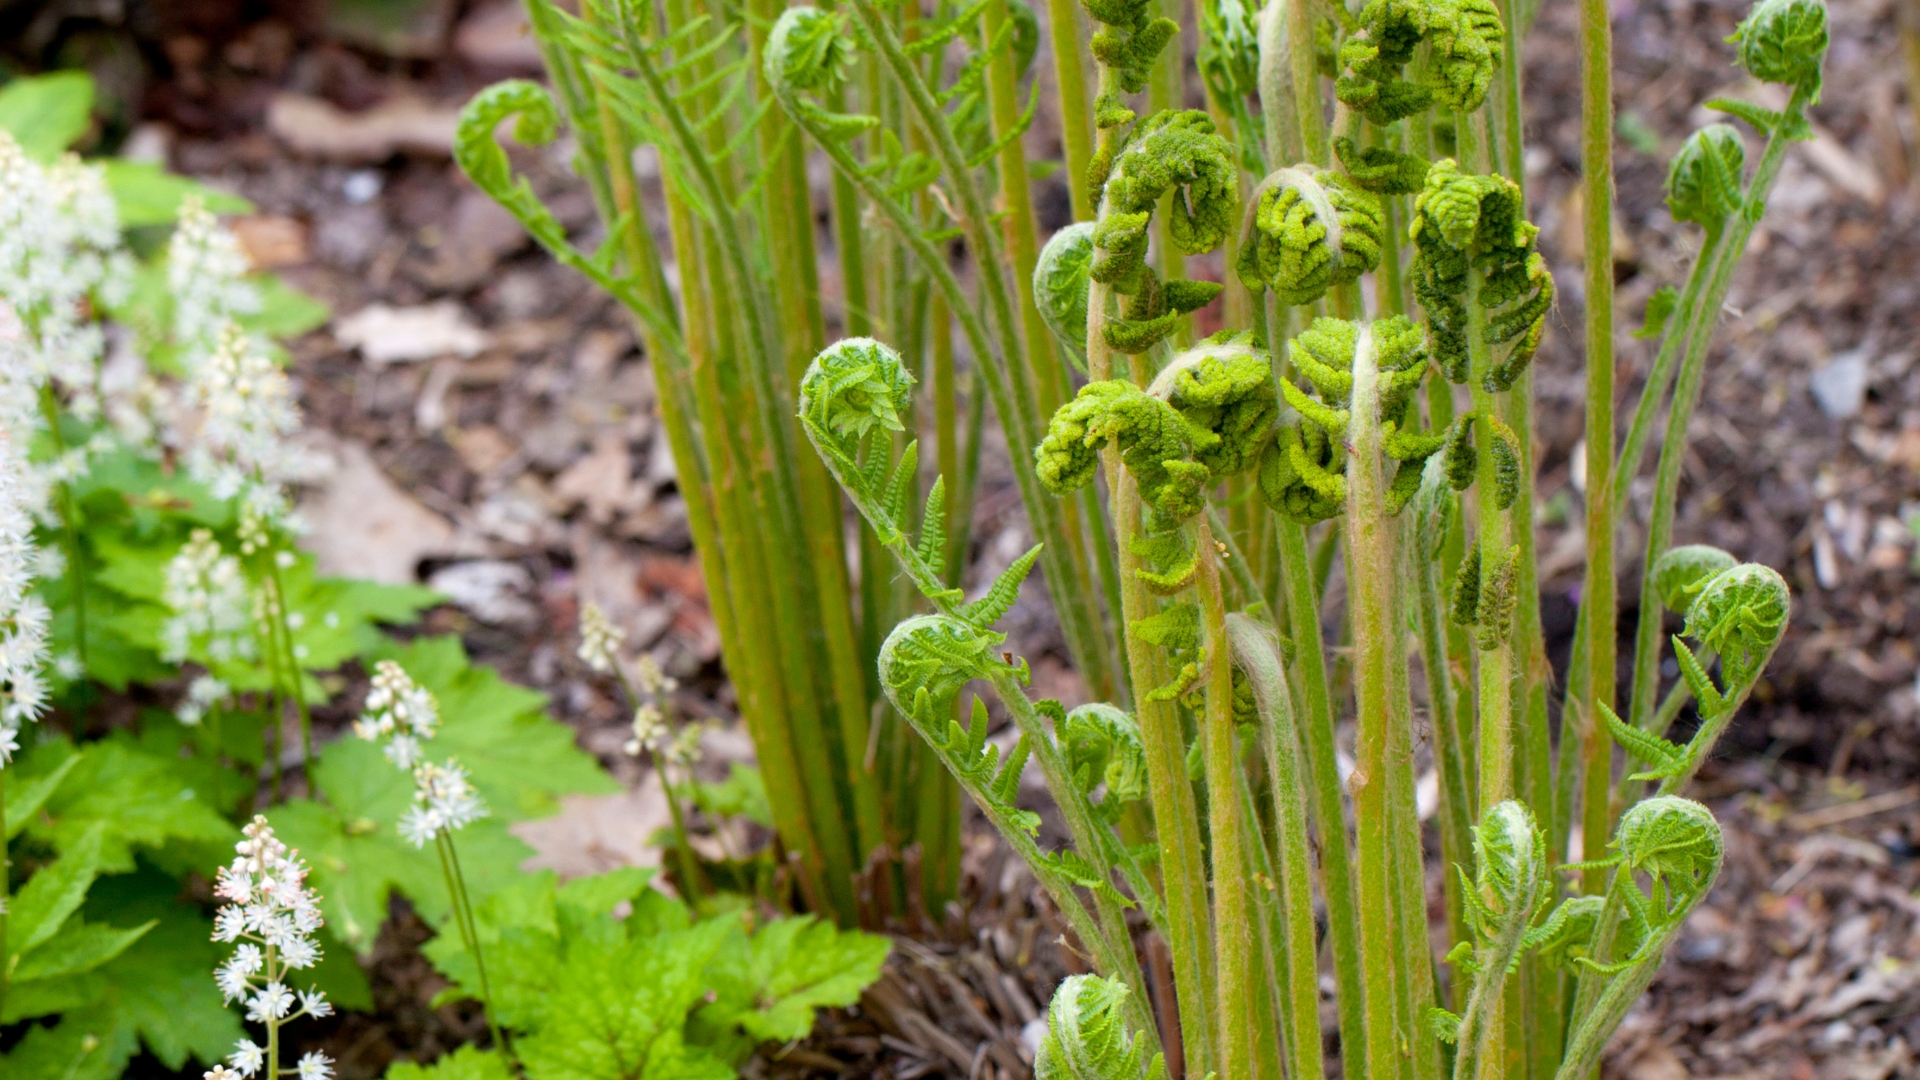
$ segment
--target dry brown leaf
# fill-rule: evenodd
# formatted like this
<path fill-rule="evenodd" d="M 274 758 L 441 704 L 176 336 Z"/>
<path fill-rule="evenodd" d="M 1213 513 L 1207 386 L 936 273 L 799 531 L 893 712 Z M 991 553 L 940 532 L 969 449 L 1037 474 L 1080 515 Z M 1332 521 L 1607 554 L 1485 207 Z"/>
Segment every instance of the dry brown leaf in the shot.
<path fill-rule="evenodd" d="M 418 153 L 441 157 L 450 157 L 459 117 L 459 106 L 430 103 L 405 92 L 362 112 L 347 112 L 320 98 L 292 93 L 276 94 L 267 106 L 267 131 L 293 151 L 342 162 L 379 162 L 397 153 Z"/>
<path fill-rule="evenodd" d="M 362 443 L 341 440 L 328 449 L 335 466 L 303 499 L 299 510 L 311 528 L 304 545 L 315 554 L 321 573 L 364 578 L 388 584 L 414 584 L 419 563 L 427 557 L 457 554 L 454 529 L 445 519 L 420 505 L 383 472 Z"/>
<path fill-rule="evenodd" d="M 308 261 L 309 253 L 306 225 L 294 218 L 276 215 L 254 215 L 230 220 L 226 225 L 235 235 L 252 270 L 261 271 L 302 264 Z"/>

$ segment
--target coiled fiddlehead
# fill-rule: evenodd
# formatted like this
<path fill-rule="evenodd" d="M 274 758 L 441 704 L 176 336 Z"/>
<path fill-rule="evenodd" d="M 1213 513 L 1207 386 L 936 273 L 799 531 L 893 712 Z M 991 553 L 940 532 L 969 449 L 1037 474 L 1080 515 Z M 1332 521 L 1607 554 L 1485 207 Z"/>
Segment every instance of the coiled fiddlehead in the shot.
<path fill-rule="evenodd" d="M 525 177 L 515 178 L 506 150 L 495 140 L 496 129 L 510 118 L 514 120 L 513 137 L 525 146 L 541 146 L 553 141 L 559 130 L 560 111 L 544 87 L 527 80 L 515 79 L 496 83 L 481 91 L 462 108 L 454 140 L 454 160 L 474 184 L 508 211 L 544 249 L 564 264 L 589 278 L 639 315 L 664 344 L 677 349 L 680 336 L 671 316 L 643 295 L 633 276 L 616 276 L 610 267 L 624 235 L 617 229 L 603 241 L 601 249 L 591 256 L 580 253 L 572 244 L 562 223 L 540 200 Z"/>
<path fill-rule="evenodd" d="M 1526 805 L 1510 799 L 1489 808 L 1472 831 L 1476 868 L 1471 878 L 1464 867 L 1455 866 L 1460 879 L 1469 939 L 1457 944 L 1448 958 L 1460 970 L 1473 973 L 1473 982 L 1464 1013 L 1457 1018 L 1437 1008 L 1432 1018 L 1442 1040 L 1460 1045 L 1454 1076 L 1463 1078 L 1478 1075 L 1473 1064 L 1487 1052 L 1495 1030 L 1488 1023 L 1487 1009 L 1499 998 L 1529 943 L 1530 926 L 1551 899 L 1545 839 Z"/>
<path fill-rule="evenodd" d="M 1205 490 L 1218 480 L 1251 467 L 1261 451 L 1276 407 L 1271 387 L 1270 360 L 1245 335 L 1213 339 L 1175 358 L 1147 391 L 1120 378 L 1090 383 L 1052 416 L 1047 436 L 1036 450 L 1037 474 L 1050 492 L 1066 495 L 1091 481 L 1099 465 L 1098 453 L 1111 439 L 1119 448 L 1123 462 L 1139 483 L 1142 498 L 1160 520 L 1150 533 L 1195 516 L 1205 506 Z"/>
<path fill-rule="evenodd" d="M 1049 330 L 1080 373 L 1086 371 L 1086 335 L 1091 264 L 1094 256 L 1093 222 L 1077 222 L 1056 231 L 1039 252 L 1033 276 L 1032 291 L 1036 307 Z"/>
<path fill-rule="evenodd" d="M 1323 297 L 1329 287 L 1351 283 L 1378 266 L 1385 227 L 1380 201 L 1340 173 L 1304 166 L 1277 170 L 1261 182 L 1248 209 L 1236 271 L 1248 289 L 1270 288 L 1281 303 L 1291 305 L 1311 303 Z"/>
<path fill-rule="evenodd" d="M 1821 0 L 1759 0 L 1729 40 L 1738 44 L 1737 62 L 1757 79 L 1787 85 L 1805 92 L 1809 104 L 1818 104 L 1822 79 L 1821 66 L 1829 41 L 1826 6 Z"/>
<path fill-rule="evenodd" d="M 1365 325 L 1321 317 L 1288 343 L 1293 363 L 1311 384 L 1317 397 L 1290 381 L 1281 381 L 1281 393 L 1299 415 L 1298 423 L 1284 425 L 1261 459 L 1259 481 L 1262 495 L 1270 508 L 1304 521 L 1319 520 L 1339 514 L 1346 500 L 1345 456 L 1342 446 L 1350 419 L 1348 406 L 1353 386 L 1352 367 L 1362 331 L 1370 334 L 1380 377 L 1378 396 L 1384 455 L 1400 463 L 1387 492 L 1387 513 L 1396 515 L 1418 489 L 1425 460 L 1443 448 L 1447 437 L 1401 427 L 1417 419 L 1409 406 L 1429 367 L 1426 339 L 1420 328 L 1405 317 L 1395 316 Z"/>
<path fill-rule="evenodd" d="M 1216 132 L 1213 121 L 1202 111 L 1166 111 L 1154 114 L 1139 126 L 1115 161 L 1102 186 L 1103 210 L 1094 237 L 1097 249 L 1091 277 L 1125 295 L 1135 290 L 1145 269 L 1149 221 L 1158 199 L 1172 191 L 1169 230 L 1175 245 L 1184 255 L 1202 254 L 1222 244 L 1234 226 L 1238 208 L 1237 168 L 1234 146 Z"/>
<path fill-rule="evenodd" d="M 1157 511 L 1175 520 L 1190 518 L 1202 508 L 1209 470 L 1191 456 L 1196 432 L 1166 401 L 1152 396 L 1124 379 L 1091 382 L 1052 416 L 1047 435 L 1036 451 L 1037 473 L 1043 485 L 1056 495 L 1066 495 L 1091 482 L 1099 465 L 1098 451 L 1111 440 L 1117 444 L 1124 462 L 1139 483 L 1143 500 Z"/>
<path fill-rule="evenodd" d="M 1654 565 L 1655 587 L 1666 605 L 1687 614 L 1684 635 L 1702 643 L 1720 656 L 1725 689 L 1716 686 L 1704 663 L 1678 635 L 1672 639 L 1682 676 L 1698 703 L 1702 723 L 1686 746 L 1679 746 L 1656 734 L 1625 723 L 1603 705 L 1601 720 L 1631 756 L 1648 763 L 1648 768 L 1630 778 L 1662 780 L 1661 794 L 1672 794 L 1697 771 L 1754 685 L 1786 629 L 1790 595 L 1779 573 L 1758 564 L 1723 565 L 1732 558 L 1715 548 L 1700 546 L 1672 549 Z"/>
<path fill-rule="evenodd" d="M 1158 1080 L 1166 1075 L 1160 1056 L 1145 1061 L 1142 1045 L 1128 1032 L 1122 1015 L 1130 990 L 1117 980 L 1078 974 L 1065 980 L 1056 991 L 1048 1009 L 1048 1025 L 1034 1062 L 1034 1080 Z"/>
<path fill-rule="evenodd" d="M 845 79 L 856 50 L 854 40 L 846 34 L 843 17 L 812 7 L 794 7 L 784 11 L 769 33 L 762 62 L 762 73 L 781 104 L 823 141 L 841 142 L 869 131 L 880 123 L 874 116 L 832 112 L 805 95 L 831 90 Z"/>
<path fill-rule="evenodd" d="M 1109 823 L 1117 821 L 1120 809 L 1127 804 L 1146 798 L 1148 781 L 1144 751 L 1137 722 L 1132 715 L 1106 703 L 1090 703 L 1068 712 L 1063 730 L 1066 756 L 1078 784 L 1090 794 L 1098 784 L 1105 783 L 1107 795 L 1098 805 Z"/>
<path fill-rule="evenodd" d="M 1744 146 L 1736 129 L 1724 123 L 1714 123 L 1691 134 L 1671 163 L 1665 185 L 1667 204 L 1675 221 L 1690 221 L 1707 228 L 1710 234 L 1717 232 L 1728 216 L 1739 210 L 1744 199 L 1742 176 L 1745 160 Z"/>
<path fill-rule="evenodd" d="M 1162 369 L 1146 392 L 1169 403 L 1195 431 L 1195 457 L 1207 468 L 1213 481 L 1251 469 L 1263 450 L 1278 410 L 1269 355 L 1255 344 L 1250 334 L 1222 333 L 1178 355 Z"/>
<path fill-rule="evenodd" d="M 1435 359 L 1452 382 L 1464 382 L 1471 376 L 1470 303 L 1484 319 L 1483 344 L 1495 351 L 1482 377 L 1483 384 L 1491 393 L 1508 389 L 1534 355 L 1554 296 L 1553 281 L 1535 244 L 1538 228 L 1525 220 L 1520 188 L 1502 176 L 1464 174 L 1451 158 L 1434 163 L 1417 198 L 1410 233 L 1418 251 L 1410 273 L 1416 295 L 1428 313 Z"/>
<path fill-rule="evenodd" d="M 1605 982 L 1589 1009 L 1577 1017 L 1555 1080 L 1569 1080 L 1590 1075 L 1611 1036 L 1654 978 L 1667 950 L 1692 911 L 1711 889 L 1725 858 L 1722 831 L 1706 806 L 1675 796 L 1655 796 L 1632 806 L 1622 817 L 1611 845 L 1617 854 L 1598 864 L 1616 867 L 1590 941 L 1596 956 L 1575 957 L 1576 965 Z M 1635 875 L 1645 874 L 1650 884 L 1644 893 Z M 1603 956 L 1625 954 L 1610 962 Z"/>
<path fill-rule="evenodd" d="M 1438 102 L 1462 115 L 1475 111 L 1484 101 L 1494 73 L 1504 54 L 1506 34 L 1494 0 L 1372 0 L 1360 14 L 1361 32 L 1350 37 L 1340 48 L 1341 75 L 1336 83 L 1336 97 L 1375 123 L 1384 126 Z M 1422 42 L 1430 47 L 1427 78 L 1419 83 L 1404 79 L 1404 71 Z"/>
<path fill-rule="evenodd" d="M 1727 568 L 1705 581 L 1686 612 L 1687 619 L 1683 633 L 1715 649 L 1720 654 L 1723 673 L 1730 688 L 1751 686 L 1785 632 L 1790 603 L 1789 590 L 1783 578 L 1769 567 L 1750 563 Z"/>
<path fill-rule="evenodd" d="M 1685 545 L 1669 549 L 1656 560 L 1652 572 L 1655 591 L 1666 608 L 1680 615 L 1686 615 L 1694 598 L 1710 579 L 1738 564 L 1731 554 L 1710 545 Z"/>

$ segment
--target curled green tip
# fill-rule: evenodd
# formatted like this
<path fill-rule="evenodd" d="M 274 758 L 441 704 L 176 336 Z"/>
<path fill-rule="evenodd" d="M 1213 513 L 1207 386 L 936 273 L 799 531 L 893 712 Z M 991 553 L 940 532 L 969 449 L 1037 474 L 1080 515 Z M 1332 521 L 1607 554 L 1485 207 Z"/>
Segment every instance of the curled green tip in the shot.
<path fill-rule="evenodd" d="M 798 90 L 817 91 L 830 89 L 844 79 L 852 63 L 855 43 L 844 33 L 841 16 L 808 6 L 790 7 L 782 13 L 769 33 L 764 64 L 766 72 L 775 81 Z"/>
<path fill-rule="evenodd" d="M 1684 633 L 1715 648 L 1721 654 L 1730 682 L 1744 681 L 1758 675 L 1758 666 L 1769 656 L 1786 631 L 1790 606 L 1790 591 L 1783 577 L 1771 568 L 1755 563 L 1745 563 L 1723 570 L 1702 583 L 1688 608 Z"/>
<path fill-rule="evenodd" d="M 1743 196 L 1744 146 L 1737 130 L 1728 124 L 1714 123 L 1693 133 L 1674 157 L 1666 181 L 1666 200 L 1674 220 L 1693 222 L 1713 229 L 1741 207 Z"/>
<path fill-rule="evenodd" d="M 1666 608 L 1684 616 L 1687 612 L 1695 597 L 1711 578 L 1737 565 L 1737 561 L 1731 554 L 1710 545 L 1685 545 L 1669 549 L 1655 561 L 1652 573 L 1654 589 Z"/>
<path fill-rule="evenodd" d="M 1818 103 L 1822 79 L 1821 67 L 1829 42 L 1826 5 L 1820 0 L 1759 0 L 1729 39 L 1738 45 L 1738 63 L 1757 79 L 1788 85 L 1806 92 L 1810 103 Z"/>
<path fill-rule="evenodd" d="M 800 415 L 842 437 L 861 437 L 875 430 L 903 431 L 902 417 L 910 411 L 913 379 L 899 353 L 884 343 L 865 337 L 843 339 L 819 353 L 808 367 L 800 382 Z"/>
<path fill-rule="evenodd" d="M 1040 252 L 1035 267 L 1032 285 L 1035 304 L 1044 322 L 1079 370 L 1085 372 L 1086 336 L 1091 267 L 1094 254 L 1093 223 L 1079 222 L 1067 226 L 1054 233 Z"/>
<path fill-rule="evenodd" d="M 1677 796 L 1657 796 L 1640 801 L 1624 813 L 1617 828 L 1614 842 L 1628 867 L 1653 875 L 1667 882 L 1671 890 L 1684 895 L 1700 895 L 1718 873 L 1724 857 L 1723 832 L 1710 810 L 1699 802 Z"/>
<path fill-rule="evenodd" d="M 1349 284 L 1378 266 L 1385 237 L 1385 215 L 1377 198 L 1341 173 L 1305 165 L 1277 170 L 1261 183 L 1247 215 L 1236 272 L 1249 288 L 1270 287 L 1281 304 L 1306 305 L 1322 298 L 1330 287 Z"/>

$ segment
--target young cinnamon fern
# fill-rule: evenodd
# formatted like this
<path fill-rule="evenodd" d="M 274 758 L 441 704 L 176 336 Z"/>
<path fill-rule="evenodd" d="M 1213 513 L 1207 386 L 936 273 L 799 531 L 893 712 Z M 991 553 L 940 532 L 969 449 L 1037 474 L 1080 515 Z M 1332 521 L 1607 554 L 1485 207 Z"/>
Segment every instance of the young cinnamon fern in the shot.
<path fill-rule="evenodd" d="M 1584 2 L 1588 579 L 1565 701 L 1552 724 L 1533 528 L 1532 362 L 1557 292 L 1526 212 L 1518 51 L 1536 8 L 1526 0 L 1370 0 L 1357 10 L 1296 0 L 1196 3 L 1205 109 L 1177 109 L 1179 24 L 1148 0 L 1052 0 L 1047 9 L 1075 223 L 1039 245 L 1023 137 L 1033 118 L 1037 20 L 1018 0 L 794 6 L 586 0 L 578 18 L 532 0 L 555 91 L 505 83 L 469 106 L 460 161 L 548 247 L 632 308 L 662 386 L 662 405 L 722 633 L 803 902 L 851 918 L 906 898 L 855 892 L 855 873 L 905 849 L 919 851 L 918 895 L 950 895 L 956 805 L 927 781 L 941 766 L 1029 865 L 1098 972 L 1061 986 L 1035 1068 L 1042 1077 L 1320 1077 L 1333 1050 L 1346 1077 L 1586 1077 L 1721 867 L 1720 827 L 1684 790 L 1755 685 L 1785 630 L 1790 598 L 1779 574 L 1712 549 L 1670 546 L 1680 464 L 1721 304 L 1791 141 L 1808 136 L 1827 38 L 1821 0 L 1759 0 L 1732 40 L 1741 66 L 1788 91 L 1784 109 L 1707 102 L 1767 140 L 1750 168 L 1740 128 L 1715 123 L 1688 140 L 1668 177 L 1672 212 L 1705 234 L 1684 290 L 1655 298 L 1643 332 L 1661 346 L 1621 445 L 1614 432 L 1609 23 L 1604 0 Z M 972 601 L 960 586 L 984 416 L 991 410 L 1010 449 L 1036 545 Z M 511 168 L 493 128 L 517 115 L 521 142 L 544 142 L 564 119 L 607 229 L 599 251 L 580 252 Z M 1028 668 L 994 627 L 1035 565 L 1042 568 L 1075 664 L 1098 703 L 1073 709 L 1027 694 Z M 1631 688 L 1615 693 L 1615 524 L 1652 431 L 1664 424 Z M 1415 759 L 1437 769 L 1448 919 L 1430 927 Z M 1046 779 L 1069 838 L 1051 851 L 1016 795 L 1029 764 Z M 830 164 L 830 259 L 820 257 L 807 155 Z M 988 705 L 960 694 L 979 681 L 1018 731 L 1010 753 L 988 739 Z M 1682 676 L 1660 699 L 1662 613 L 1686 617 L 1671 649 Z M 1169 948 L 1170 986 L 1145 980 L 1142 930 Z M 1187 258 L 1222 250 L 1227 284 L 1188 278 Z M 663 165 L 656 198 L 628 164 L 644 144 Z M 842 551 L 842 495 L 863 522 L 857 552 Z M 1353 770 L 1341 776 L 1334 725 L 1352 717 Z M 1197 341 L 1190 315 L 1213 304 L 1226 329 Z M 1322 594 L 1335 557 L 1345 564 L 1344 602 L 1330 608 Z M 1689 702 L 1700 722 L 1683 745 L 1667 735 Z M 1336 1030 L 1321 1030 L 1324 976 L 1334 989 Z"/>

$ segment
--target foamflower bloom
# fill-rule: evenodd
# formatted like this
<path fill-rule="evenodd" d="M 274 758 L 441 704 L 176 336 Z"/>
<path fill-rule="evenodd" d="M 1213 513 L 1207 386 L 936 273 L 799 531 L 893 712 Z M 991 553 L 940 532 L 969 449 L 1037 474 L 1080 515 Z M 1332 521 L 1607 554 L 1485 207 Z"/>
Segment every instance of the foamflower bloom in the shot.
<path fill-rule="evenodd" d="M 469 780 L 466 771 L 450 759 L 443 764 L 424 762 L 414 767 L 415 803 L 403 816 L 398 826 L 402 836 L 418 849 L 444 832 L 456 831 L 475 821 L 488 815 L 488 810 Z"/>
<path fill-rule="evenodd" d="M 244 829 L 233 860 L 217 872 L 214 893 L 226 903 L 216 912 L 214 941 L 239 943 L 213 975 L 226 1003 L 245 1002 L 247 1020 L 269 1028 L 268 1045 L 278 1045 L 273 1033 L 289 1021 L 303 1017 L 319 1018 L 333 1014 L 332 1006 L 317 988 L 297 993 L 287 985 L 289 973 L 314 966 L 322 954 L 312 935 L 324 924 L 317 895 L 305 885 L 309 867 L 278 838 L 265 817 L 257 815 Z M 218 1080 L 233 1080 L 234 1075 L 251 1078 L 265 1069 L 265 1080 L 278 1080 L 278 1061 L 267 1061 L 265 1051 L 250 1039 L 241 1039 L 227 1060 L 232 1069 Z M 324 1072 L 314 1074 L 313 1080 L 330 1077 L 331 1061 L 308 1054 Z M 302 1080 L 309 1080 L 305 1058 L 300 1069 Z"/>

